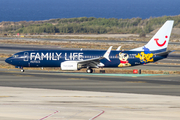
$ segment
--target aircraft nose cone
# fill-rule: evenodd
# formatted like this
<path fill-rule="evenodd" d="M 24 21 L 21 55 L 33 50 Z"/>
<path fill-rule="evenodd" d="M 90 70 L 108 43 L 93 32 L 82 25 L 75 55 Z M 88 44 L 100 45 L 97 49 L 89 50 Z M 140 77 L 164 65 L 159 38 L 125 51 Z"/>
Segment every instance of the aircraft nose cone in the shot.
<path fill-rule="evenodd" d="M 10 58 L 8 58 L 4 61 L 7 63 L 11 63 L 9 62 L 11 61 Z"/>

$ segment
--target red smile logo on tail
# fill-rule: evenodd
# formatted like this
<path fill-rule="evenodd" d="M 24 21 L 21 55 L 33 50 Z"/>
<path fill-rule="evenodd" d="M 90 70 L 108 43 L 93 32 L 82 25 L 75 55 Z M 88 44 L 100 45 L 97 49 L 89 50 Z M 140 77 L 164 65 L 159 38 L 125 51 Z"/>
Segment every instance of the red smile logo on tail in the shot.
<path fill-rule="evenodd" d="M 155 40 L 157 45 L 160 47 L 164 46 L 166 44 L 166 40 L 165 39 L 164 43 L 160 44 L 158 42 L 159 39 L 157 38 L 153 39 Z M 165 38 L 168 38 L 168 36 L 165 36 Z"/>

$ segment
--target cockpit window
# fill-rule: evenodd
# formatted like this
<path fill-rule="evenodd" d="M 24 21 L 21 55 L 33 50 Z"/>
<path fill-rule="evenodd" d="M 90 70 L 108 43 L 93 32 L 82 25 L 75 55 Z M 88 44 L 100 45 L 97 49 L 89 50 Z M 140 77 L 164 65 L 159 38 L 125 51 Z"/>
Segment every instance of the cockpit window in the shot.
<path fill-rule="evenodd" d="M 20 56 L 18 55 L 13 55 L 12 57 L 16 58 Z"/>

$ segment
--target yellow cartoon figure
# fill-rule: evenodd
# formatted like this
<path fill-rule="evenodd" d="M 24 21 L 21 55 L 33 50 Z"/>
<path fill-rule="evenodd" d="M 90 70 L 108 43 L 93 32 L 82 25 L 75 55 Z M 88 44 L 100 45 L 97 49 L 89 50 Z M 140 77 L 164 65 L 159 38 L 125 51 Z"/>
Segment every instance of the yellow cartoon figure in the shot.
<path fill-rule="evenodd" d="M 141 54 L 137 53 L 139 54 L 134 57 L 139 58 L 141 63 L 152 62 L 154 61 L 153 57 L 152 59 L 153 55 L 152 53 L 145 54 L 144 52 L 139 53 Z"/>
<path fill-rule="evenodd" d="M 117 66 L 120 67 L 131 66 L 131 65 L 128 60 L 129 56 L 130 55 L 126 54 L 120 52 L 119 54 L 120 64 Z"/>
<path fill-rule="evenodd" d="M 152 58 L 153 56 L 152 52 L 151 54 L 147 54 L 145 55 L 146 61 L 147 62 L 153 62 L 155 60 Z"/>

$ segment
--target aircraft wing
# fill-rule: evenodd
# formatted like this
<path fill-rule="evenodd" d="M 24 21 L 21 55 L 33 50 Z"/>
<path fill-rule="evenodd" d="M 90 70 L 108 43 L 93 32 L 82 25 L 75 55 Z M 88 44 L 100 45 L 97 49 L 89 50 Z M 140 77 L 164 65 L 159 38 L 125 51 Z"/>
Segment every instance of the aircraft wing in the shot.
<path fill-rule="evenodd" d="M 97 68 L 105 66 L 104 65 L 104 64 L 100 62 L 100 60 L 105 58 L 109 61 L 110 61 L 109 57 L 110 51 L 111 53 L 112 46 L 110 46 L 108 50 L 106 52 L 102 57 L 95 58 L 83 60 L 82 61 L 78 61 L 78 64 L 82 64 L 80 65 L 88 67 L 94 67 L 92 68 L 96 67 Z"/>

